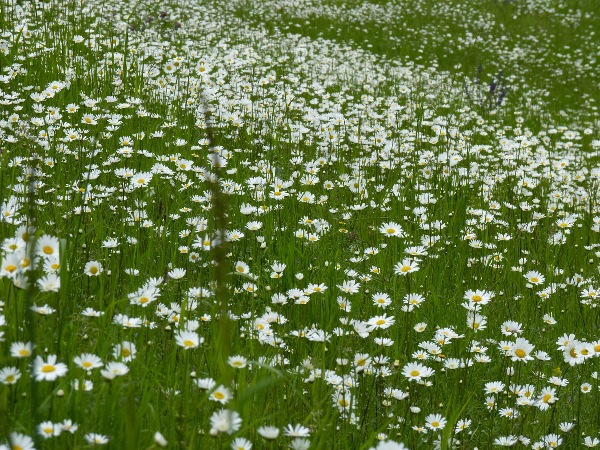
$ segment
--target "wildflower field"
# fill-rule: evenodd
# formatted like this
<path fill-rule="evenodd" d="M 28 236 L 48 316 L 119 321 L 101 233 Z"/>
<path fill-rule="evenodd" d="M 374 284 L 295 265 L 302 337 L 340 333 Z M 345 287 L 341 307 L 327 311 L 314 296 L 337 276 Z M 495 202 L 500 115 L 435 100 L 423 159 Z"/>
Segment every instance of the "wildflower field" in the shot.
<path fill-rule="evenodd" d="M 393 449 L 582 448 L 600 446 L 600 272 L 600 3 L 594 0 L 170 0 L 2 0 L 0 14 L 0 450 L 109 448 L 113 449 Z"/>

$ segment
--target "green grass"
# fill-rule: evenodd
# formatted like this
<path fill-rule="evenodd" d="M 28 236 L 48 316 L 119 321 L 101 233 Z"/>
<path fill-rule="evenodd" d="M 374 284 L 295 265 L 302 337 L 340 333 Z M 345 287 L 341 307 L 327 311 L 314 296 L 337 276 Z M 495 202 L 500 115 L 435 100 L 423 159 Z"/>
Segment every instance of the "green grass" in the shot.
<path fill-rule="evenodd" d="M 249 448 L 240 438 L 248 439 L 255 448 L 371 448 L 388 439 L 411 448 L 492 448 L 504 437 L 520 438 L 520 446 L 576 448 L 598 436 L 598 316 L 595 292 L 598 285 L 598 184 L 597 55 L 598 6 L 592 1 L 514 2 L 338 2 L 173 2 L 3 2 L 0 11 L 0 187 L 0 448 L 154 448 L 167 444 L 168 448 Z M 210 422 L 222 407 L 240 416 L 241 424 L 230 428 Z M 411 381 L 404 368 L 417 361 L 436 372 L 419 382 Z M 86 372 L 73 360 L 84 353 L 98 356 L 103 365 Z M 470 313 L 465 306 L 476 289 L 493 298 Z M 36 360 L 61 374 L 54 380 L 36 380 Z M 571 365 L 557 341 L 576 341 L 571 355 L 591 354 Z M 58 239 L 53 258 L 37 246 L 49 237 Z M 276 426 L 280 436 L 269 441 L 257 431 L 265 425 Z M 375 306 L 373 298 L 386 293 L 392 301 L 386 309 Z M 486 394 L 486 383 L 503 382 L 503 393 Z M 236 368 L 227 362 L 232 355 L 247 358 L 246 367 Z M 34 346 L 30 355 L 14 356 L 23 342 Z M 94 275 L 85 272 L 90 261 L 102 266 Z M 408 274 L 399 270 L 404 265 L 419 267 Z M 86 382 L 94 384 L 89 390 L 74 389 Z M 400 237 L 384 231 L 401 227 Z M 55 288 L 44 283 L 55 273 Z"/>
<path fill-rule="evenodd" d="M 598 46 L 598 5 L 592 1 L 553 1 L 538 4 L 508 1 L 489 0 L 482 2 L 451 1 L 443 4 L 413 0 L 398 2 L 341 2 L 335 1 L 303 2 L 304 8 L 276 6 L 267 2 L 234 2 L 236 13 L 245 20 L 249 17 L 268 29 L 297 33 L 313 38 L 323 38 L 354 46 L 383 57 L 435 67 L 449 74 L 449 78 L 461 83 L 465 78 L 476 84 L 478 79 L 487 89 L 501 70 L 509 88 L 506 100 L 525 113 L 532 123 L 564 122 L 566 114 L 575 114 L 585 120 L 593 120 L 597 110 L 597 105 L 582 106 L 582 100 L 594 103 L 599 96 L 597 84 L 594 80 L 594 69 L 597 65 L 596 56 L 587 50 Z M 530 103 L 543 105 L 542 111 L 531 107 Z M 546 114 L 542 122 L 538 122 L 540 113 Z M 593 112 L 585 113 L 589 106 L 593 106 Z"/>

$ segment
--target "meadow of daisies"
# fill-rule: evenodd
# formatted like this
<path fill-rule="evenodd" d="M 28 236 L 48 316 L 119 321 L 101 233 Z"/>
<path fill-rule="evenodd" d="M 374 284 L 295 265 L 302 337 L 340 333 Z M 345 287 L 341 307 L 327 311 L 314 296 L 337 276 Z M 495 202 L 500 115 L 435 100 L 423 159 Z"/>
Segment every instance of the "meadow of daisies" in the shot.
<path fill-rule="evenodd" d="M 80 449 L 98 446 L 117 449 L 466 449 L 508 446 L 537 449 L 600 446 L 600 315 L 600 122 L 599 111 L 600 5 L 594 0 L 447 0 L 228 0 L 5 0 L 0 9 L 0 449 Z"/>

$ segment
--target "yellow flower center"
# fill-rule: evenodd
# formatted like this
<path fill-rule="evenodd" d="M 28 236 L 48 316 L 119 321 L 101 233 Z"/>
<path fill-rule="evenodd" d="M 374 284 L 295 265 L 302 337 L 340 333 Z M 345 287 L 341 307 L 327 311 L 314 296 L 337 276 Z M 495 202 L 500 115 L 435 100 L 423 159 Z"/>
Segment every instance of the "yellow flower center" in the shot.
<path fill-rule="evenodd" d="M 56 371 L 56 367 L 53 365 L 44 365 L 41 370 L 44 373 L 51 373 L 55 371 Z"/>
<path fill-rule="evenodd" d="M 533 277 L 529 280 L 533 283 L 535 283 L 539 282 L 539 278 L 535 277 Z"/>
<path fill-rule="evenodd" d="M 53 254 L 54 252 L 54 250 L 52 246 L 46 245 L 48 246 L 44 246 L 42 250 L 44 254 L 49 255 Z"/>
<path fill-rule="evenodd" d="M 185 347 L 192 347 L 194 346 L 194 342 L 190 340 L 184 340 L 183 343 Z"/>
<path fill-rule="evenodd" d="M 212 395 L 219 400 L 221 400 L 225 398 L 225 395 L 221 392 L 216 392 Z"/>
<path fill-rule="evenodd" d="M 545 394 L 542 399 L 542 400 L 544 403 L 548 403 L 550 400 L 552 396 L 550 395 L 552 394 Z"/>
<path fill-rule="evenodd" d="M 479 295 L 473 295 L 471 299 L 473 300 L 471 301 L 478 302 L 482 301 L 482 297 Z"/>
<path fill-rule="evenodd" d="M 526 352 L 522 349 L 518 349 L 515 351 L 515 355 L 519 358 L 524 358 L 526 356 Z"/>
<path fill-rule="evenodd" d="M 383 325 L 387 322 L 383 319 L 379 319 L 376 323 L 376 325 Z"/>
<path fill-rule="evenodd" d="M 410 271 L 411 269 L 411 267 L 407 265 L 406 265 L 401 268 L 401 272 L 405 273 Z"/>
<path fill-rule="evenodd" d="M 410 372 L 410 374 L 412 377 L 416 377 L 420 375 L 420 372 L 418 370 L 414 370 Z"/>
<path fill-rule="evenodd" d="M 122 357 L 129 357 L 131 354 L 130 350 L 126 348 L 123 348 L 121 352 Z"/>
<path fill-rule="evenodd" d="M 7 265 L 5 268 L 6 271 L 12 273 L 17 269 L 17 266 L 10 264 L 11 265 Z"/>
<path fill-rule="evenodd" d="M 95 275 L 98 273 L 98 267 L 94 266 L 92 266 L 89 270 L 90 274 Z"/>

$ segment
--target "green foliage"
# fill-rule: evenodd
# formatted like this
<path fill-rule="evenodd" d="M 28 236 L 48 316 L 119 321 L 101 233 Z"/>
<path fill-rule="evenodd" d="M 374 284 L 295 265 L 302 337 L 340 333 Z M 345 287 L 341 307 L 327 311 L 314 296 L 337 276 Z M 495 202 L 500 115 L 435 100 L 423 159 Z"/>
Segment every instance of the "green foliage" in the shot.
<path fill-rule="evenodd" d="M 0 52 L 0 445 L 45 449 L 82 448 L 98 444 L 110 448 L 187 448 L 244 448 L 243 437 L 257 448 L 303 448 L 305 436 L 313 448 L 377 448 L 379 441 L 403 442 L 408 448 L 491 448 L 504 438 L 574 447 L 597 436 L 598 342 L 598 153 L 596 33 L 599 15 L 595 1 L 355 1 L 68 1 L 1 2 Z M 269 425 L 280 431 L 274 440 L 261 427 Z"/>

